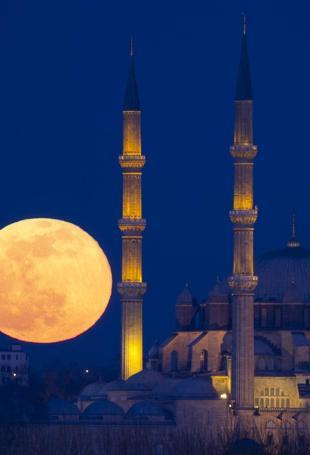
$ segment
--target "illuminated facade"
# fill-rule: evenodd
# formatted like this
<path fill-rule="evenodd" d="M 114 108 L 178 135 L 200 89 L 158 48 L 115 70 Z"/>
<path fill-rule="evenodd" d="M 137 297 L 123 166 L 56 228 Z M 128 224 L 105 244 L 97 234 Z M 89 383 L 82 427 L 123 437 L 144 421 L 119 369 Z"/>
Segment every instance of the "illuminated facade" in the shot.
<path fill-rule="evenodd" d="M 145 158 L 141 152 L 141 115 L 138 92 L 135 74 L 134 52 L 131 44 L 130 57 L 130 65 L 123 109 L 123 153 L 119 158 L 119 162 L 122 169 L 123 179 L 123 193 L 122 216 L 118 223 L 122 236 L 122 279 L 118 286 L 118 291 L 121 295 L 122 309 L 122 377 L 124 380 L 143 369 L 142 312 L 143 296 L 146 290 L 146 284 L 142 279 L 142 234 L 145 228 L 145 221 L 142 217 L 142 206 L 141 183 L 142 169 L 145 163 Z"/>

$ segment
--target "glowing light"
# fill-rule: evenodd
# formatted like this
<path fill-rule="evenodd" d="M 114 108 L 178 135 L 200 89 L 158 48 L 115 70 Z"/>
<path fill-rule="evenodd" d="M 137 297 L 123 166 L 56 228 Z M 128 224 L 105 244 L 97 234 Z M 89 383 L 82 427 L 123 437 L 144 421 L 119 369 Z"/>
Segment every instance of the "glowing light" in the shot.
<path fill-rule="evenodd" d="M 221 399 L 227 399 L 227 394 L 226 393 L 222 393 L 220 396 Z"/>
<path fill-rule="evenodd" d="M 85 373 L 88 374 L 89 372 L 89 370 L 87 369 L 85 369 Z"/>
<path fill-rule="evenodd" d="M 104 312 L 111 294 L 112 278 L 108 260 L 96 241 L 80 228 L 70 223 L 58 220 L 41 218 L 24 220 L 12 224 L 0 230 L 0 330 L 11 337 L 25 341 L 44 343 L 61 341 L 75 337 L 90 328 Z"/>
<path fill-rule="evenodd" d="M 15 372 L 13 373 L 13 377 L 16 377 L 17 376 Z"/>

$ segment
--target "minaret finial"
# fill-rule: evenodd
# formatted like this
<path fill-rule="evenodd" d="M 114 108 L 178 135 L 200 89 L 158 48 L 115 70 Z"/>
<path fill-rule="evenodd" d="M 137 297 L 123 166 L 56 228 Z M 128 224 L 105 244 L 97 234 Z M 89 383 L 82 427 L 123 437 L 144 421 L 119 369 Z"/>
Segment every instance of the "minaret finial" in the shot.
<path fill-rule="evenodd" d="M 296 214 L 295 210 L 292 211 L 291 226 L 291 237 L 287 245 L 289 247 L 293 248 L 300 247 L 300 244 L 298 240 L 297 241 L 296 226 Z"/>
<path fill-rule="evenodd" d="M 133 57 L 134 55 L 134 46 L 133 37 L 131 34 L 130 41 L 130 56 Z"/>
<path fill-rule="evenodd" d="M 246 35 L 247 29 L 247 17 L 245 13 L 242 13 L 243 17 L 243 35 Z"/>

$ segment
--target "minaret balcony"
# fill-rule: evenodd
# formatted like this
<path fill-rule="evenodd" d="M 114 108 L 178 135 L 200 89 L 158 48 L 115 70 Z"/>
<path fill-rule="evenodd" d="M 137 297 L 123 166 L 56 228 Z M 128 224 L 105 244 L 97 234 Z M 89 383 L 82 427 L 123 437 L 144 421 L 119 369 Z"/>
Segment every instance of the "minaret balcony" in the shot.
<path fill-rule="evenodd" d="M 250 210 L 231 210 L 229 213 L 230 219 L 233 224 L 243 226 L 249 226 L 254 225 L 257 219 L 258 215 L 258 209 L 256 206 L 254 209 Z"/>
<path fill-rule="evenodd" d="M 121 282 L 117 284 L 117 288 L 118 292 L 122 297 L 123 300 L 132 300 L 141 299 L 145 293 L 147 289 L 147 284 L 144 282 L 129 282 L 125 281 L 127 282 Z"/>
<path fill-rule="evenodd" d="M 234 145 L 230 147 L 230 152 L 233 158 L 244 161 L 251 161 L 256 157 L 258 150 L 256 145 L 250 144 L 234 144 Z"/>
<path fill-rule="evenodd" d="M 121 232 L 125 234 L 128 233 L 129 235 L 132 234 L 140 234 L 145 230 L 146 224 L 146 220 L 141 218 L 123 218 L 118 220 L 118 226 Z"/>
<path fill-rule="evenodd" d="M 253 292 L 255 289 L 258 283 L 258 277 L 254 275 L 250 274 L 233 274 L 235 275 L 229 277 L 228 280 L 228 284 L 229 286 L 232 290 L 234 292 L 242 291 L 247 292 Z"/>
<path fill-rule="evenodd" d="M 144 155 L 134 154 L 128 154 L 124 155 L 120 155 L 119 158 L 119 163 L 123 171 L 132 171 L 132 172 L 141 170 L 144 167 L 146 159 Z"/>

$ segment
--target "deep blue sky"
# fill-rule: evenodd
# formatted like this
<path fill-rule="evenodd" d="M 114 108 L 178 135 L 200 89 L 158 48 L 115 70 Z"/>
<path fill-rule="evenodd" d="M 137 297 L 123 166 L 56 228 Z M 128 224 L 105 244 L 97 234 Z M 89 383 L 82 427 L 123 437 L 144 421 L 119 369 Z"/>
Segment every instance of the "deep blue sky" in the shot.
<path fill-rule="evenodd" d="M 128 64 L 128 44 L 130 33 L 135 37 L 137 71 L 143 115 L 143 151 L 147 158 L 143 181 L 144 214 L 148 222 L 144 243 L 144 274 L 149 286 L 144 305 L 145 348 L 149 348 L 155 339 L 163 340 L 174 328 L 174 306 L 176 297 L 187 279 L 199 300 L 206 296 L 217 275 L 225 276 L 230 270 L 232 252 L 231 231 L 228 215 L 232 199 L 232 161 L 229 154 L 233 124 L 233 100 L 240 47 L 240 17 L 242 10 L 248 13 L 249 46 L 255 102 L 255 141 L 260 148 L 255 167 L 255 198 L 260 210 L 255 239 L 256 253 L 283 246 L 289 237 L 290 212 L 296 208 L 299 238 L 305 246 L 310 245 L 309 115 L 310 95 L 310 7 L 308 1 L 187 1 L 125 2 L 100 0 L 60 1 L 3 0 L 0 5 L 0 152 L 1 156 L 0 201 L 0 222 L 2 226 L 22 218 L 44 216 L 68 220 L 82 227 L 97 239 L 109 256 L 115 284 L 120 276 L 120 236 L 116 224 L 121 212 L 121 172 L 117 162 L 121 149 L 121 109 Z M 81 364 L 103 364 L 118 356 L 120 341 L 120 304 L 115 289 L 108 310 L 96 326 L 76 340 L 52 346 L 26 346 L 37 366 L 57 358 L 65 362 L 78 360 Z"/>

